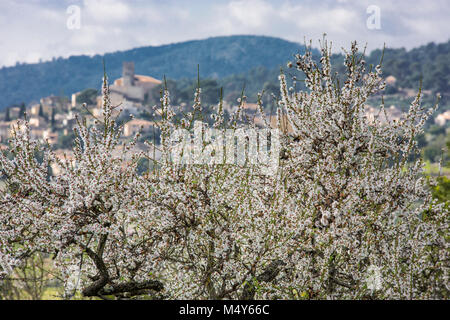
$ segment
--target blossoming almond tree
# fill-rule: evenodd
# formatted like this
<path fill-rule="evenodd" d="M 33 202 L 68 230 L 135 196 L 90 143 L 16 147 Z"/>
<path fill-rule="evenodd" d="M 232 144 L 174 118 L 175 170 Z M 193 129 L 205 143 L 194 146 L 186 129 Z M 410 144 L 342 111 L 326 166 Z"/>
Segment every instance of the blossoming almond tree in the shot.
<path fill-rule="evenodd" d="M 320 65 L 313 61 L 310 51 L 296 57 L 295 68 L 304 73 L 307 91 L 297 92 L 288 89 L 284 75 L 280 75 L 281 95 L 279 113 L 285 113 L 292 132 L 286 144 L 287 156 L 282 167 L 282 177 L 287 181 L 287 191 L 295 200 L 295 204 L 286 210 L 295 212 L 300 217 L 296 235 L 298 240 L 289 259 L 290 270 L 286 273 L 285 286 L 288 290 L 303 290 L 304 296 L 320 298 L 361 298 L 366 297 L 389 298 L 448 298 L 448 237 L 449 215 L 444 206 L 434 204 L 422 173 L 422 163 L 417 151 L 415 136 L 422 132 L 422 127 L 433 110 L 426 112 L 420 105 L 420 91 L 403 120 L 383 124 L 377 119 L 371 121 L 364 115 L 364 106 L 370 96 L 384 89 L 385 84 L 381 76 L 381 69 L 378 65 L 367 73 L 363 55 L 358 54 L 356 42 L 346 55 L 345 64 L 347 70 L 342 87 L 337 76 L 331 73 L 330 52 L 326 40 L 322 46 Z M 369 270 L 376 270 L 377 276 L 376 287 L 368 279 Z M 382 104 L 380 113 L 385 111 Z"/>
<path fill-rule="evenodd" d="M 5 276 L 25 258 L 36 252 L 52 254 L 57 269 L 86 296 L 104 296 L 127 297 L 145 295 L 155 298 L 222 299 L 285 298 L 448 298 L 448 208 L 433 202 L 422 175 L 422 162 L 412 156 L 416 151 L 415 137 L 430 114 L 420 106 L 420 95 L 414 100 L 406 117 L 397 122 L 368 121 L 363 112 L 368 97 L 384 88 L 380 65 L 366 73 L 363 57 L 354 43 L 345 60 L 347 71 L 342 87 L 331 70 L 330 51 L 324 41 L 320 63 L 313 62 L 310 49 L 302 56 L 296 56 L 296 68 L 305 74 L 306 92 L 290 88 L 283 73 L 280 77 L 280 99 L 277 113 L 278 127 L 284 133 L 279 168 L 269 175 L 260 165 L 235 165 L 226 162 L 187 164 L 171 161 L 173 150 L 171 135 L 178 128 L 191 129 L 202 110 L 200 88 L 196 90 L 193 111 L 179 121 L 170 103 L 169 91 L 163 90 L 161 98 L 161 159 L 148 174 L 141 176 L 136 171 L 138 160 L 151 154 L 131 151 L 137 138 L 119 147 L 121 127 L 115 123 L 106 78 L 103 83 L 103 118 L 91 128 L 79 120 L 74 160 L 58 159 L 50 149 L 30 139 L 27 121 L 19 122 L 11 140 L 10 155 L 0 155 L 0 163 L 7 186 L 1 192 L 0 223 L 0 272 Z M 221 101 L 218 106 L 213 127 L 223 134 L 230 128 L 237 134 L 254 125 L 245 123 L 242 96 L 236 113 L 226 125 Z M 52 176 L 49 171 L 50 163 L 61 167 L 60 175 Z M 35 157 L 36 152 L 44 154 L 41 162 Z M 207 150 L 206 139 L 200 148 Z M 259 109 L 263 112 L 260 98 Z"/>
<path fill-rule="evenodd" d="M 174 162 L 161 160 L 161 169 L 154 178 L 156 191 L 152 193 L 150 201 L 159 215 L 164 216 L 165 229 L 173 231 L 163 234 L 166 250 L 161 251 L 160 256 L 167 291 L 175 298 L 199 298 L 220 299 L 253 298 L 255 294 L 254 281 L 270 283 L 275 279 L 286 256 L 285 243 L 291 239 L 289 222 L 292 226 L 294 215 L 285 215 L 279 211 L 280 203 L 285 201 L 284 197 L 283 184 L 272 177 L 261 175 L 261 166 L 239 166 L 227 163 L 225 151 L 222 159 L 213 164 L 207 158 L 203 164 L 194 160 L 184 166 Z M 168 142 L 171 129 L 178 128 L 192 128 L 196 122 L 195 115 L 201 111 L 200 90 L 197 89 L 192 113 L 188 114 L 177 123 L 173 121 L 169 123 L 164 116 L 161 125 L 163 149 L 170 149 Z M 169 94 L 166 89 L 161 99 L 161 112 L 171 118 L 175 114 L 170 104 Z M 221 135 L 226 133 L 221 102 L 213 126 Z M 238 121 L 243 101 L 241 101 L 237 112 L 230 120 L 230 127 L 236 133 L 241 132 Z M 203 139 L 198 151 L 193 148 L 193 158 L 196 152 L 204 153 L 206 139 Z M 162 155 L 174 154 L 173 150 L 163 150 Z"/>
<path fill-rule="evenodd" d="M 31 140 L 27 121 L 19 121 L 11 140 L 12 160 L 1 155 L 0 162 L 8 186 L 1 194 L 2 199 L 0 236 L 2 272 L 6 272 L 24 257 L 38 251 L 53 255 L 57 266 L 68 280 L 75 266 L 81 270 L 83 294 L 87 296 L 137 293 L 143 290 L 161 291 L 163 285 L 154 277 L 149 277 L 153 267 L 152 245 L 158 235 L 152 232 L 152 220 L 141 223 L 131 234 L 130 229 L 142 215 L 148 214 L 144 200 L 151 187 L 142 177 L 136 174 L 136 165 L 141 153 L 130 154 L 130 149 L 136 140 L 122 146 L 122 151 L 117 155 L 113 152 L 118 149 L 120 130 L 113 119 L 106 77 L 103 84 L 103 120 L 97 126 L 87 127 L 86 122 L 79 121 L 76 131 L 77 136 L 73 160 L 57 158 L 50 148 Z M 61 175 L 49 176 L 49 167 L 53 162 L 61 168 Z M 43 159 L 40 163 L 34 155 L 37 150 L 43 152 Z"/>

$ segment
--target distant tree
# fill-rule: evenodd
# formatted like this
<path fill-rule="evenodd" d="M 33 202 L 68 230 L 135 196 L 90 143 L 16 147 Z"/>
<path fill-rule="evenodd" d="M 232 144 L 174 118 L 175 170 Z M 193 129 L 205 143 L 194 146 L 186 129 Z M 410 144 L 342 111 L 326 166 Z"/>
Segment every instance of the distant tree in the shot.
<path fill-rule="evenodd" d="M 394 94 L 398 92 L 398 88 L 397 87 L 393 85 L 390 85 L 386 87 L 385 93 L 388 94 Z"/>
<path fill-rule="evenodd" d="M 233 104 L 235 104 L 237 99 L 241 96 L 241 92 L 237 91 L 230 91 L 225 94 L 224 99 L 227 102 Z"/>
<path fill-rule="evenodd" d="M 443 176 L 439 176 L 437 179 L 437 184 L 432 186 L 432 193 L 434 198 L 440 202 L 445 203 L 450 207 L 450 181 L 449 177 Z M 446 148 L 446 153 L 442 153 L 442 163 L 446 168 L 450 168 L 450 133 L 447 137 Z"/>
<path fill-rule="evenodd" d="M 38 115 L 41 117 L 45 117 L 45 115 L 43 111 L 43 107 L 41 103 L 39 106 L 39 110 Z"/>
<path fill-rule="evenodd" d="M 278 94 L 280 90 L 278 85 L 272 82 L 266 82 L 265 84 L 264 82 L 263 90 L 267 93 L 269 93 Z"/>
<path fill-rule="evenodd" d="M 439 126 L 434 124 L 433 126 L 432 124 L 428 130 L 428 134 L 429 133 L 432 135 L 445 135 L 446 131 L 446 130 L 444 126 Z"/>
<path fill-rule="evenodd" d="M 263 100 L 266 107 L 270 108 L 274 107 L 274 102 L 276 103 L 276 99 L 274 100 L 274 96 L 277 97 L 279 96 L 279 90 L 280 92 L 279 86 L 272 82 L 266 82 L 264 85 L 263 89 L 264 93 Z"/>
<path fill-rule="evenodd" d="M 445 203 L 450 204 L 450 179 L 445 176 L 441 176 L 437 178 L 437 185 L 433 186 L 432 193 L 434 198 L 441 202 Z"/>
<path fill-rule="evenodd" d="M 444 136 L 440 136 L 436 138 L 425 147 L 422 151 L 423 158 L 433 163 L 435 163 L 439 162 L 442 156 L 442 149 L 443 149 L 445 145 L 444 140 Z"/>
<path fill-rule="evenodd" d="M 56 130 L 56 126 L 55 115 L 56 113 L 55 108 L 52 108 L 51 115 L 50 125 L 53 132 Z"/>
<path fill-rule="evenodd" d="M 76 137 L 74 132 L 72 131 L 71 131 L 66 135 L 64 135 L 62 134 L 58 136 L 58 140 L 56 144 L 53 146 L 55 150 L 56 149 L 70 149 L 73 147 L 74 143 Z"/>
<path fill-rule="evenodd" d="M 4 121 L 7 122 L 11 121 L 10 114 L 10 108 L 8 108 L 10 107 L 6 108 L 5 112 L 5 116 Z"/>
<path fill-rule="evenodd" d="M 141 175 L 147 173 L 150 167 L 150 162 L 148 158 L 140 158 L 137 165 L 136 169 L 138 174 Z"/>
<path fill-rule="evenodd" d="M 209 104 L 215 104 L 219 102 L 220 92 L 220 86 L 216 80 L 210 79 L 205 80 L 201 81 L 202 95 L 203 95 L 202 99 L 204 103 Z"/>
<path fill-rule="evenodd" d="M 86 103 L 88 105 L 92 105 L 96 104 L 96 98 L 98 94 L 98 90 L 90 88 L 84 90 L 77 96 L 76 101 L 79 105 L 80 104 Z"/>
<path fill-rule="evenodd" d="M 24 102 L 22 102 L 20 106 L 19 117 L 20 118 L 24 118 L 26 111 L 26 107 Z"/>
<path fill-rule="evenodd" d="M 216 79 L 201 79 L 200 82 L 202 94 L 202 103 L 208 105 L 215 104 L 219 102 L 220 92 L 220 85 Z M 194 100 L 194 92 L 198 85 L 198 81 L 196 80 L 194 81 L 192 80 L 187 83 L 182 83 L 178 86 L 174 101 L 179 102 L 183 101 L 185 102 Z M 169 84 L 167 89 L 171 92 L 171 87 L 170 89 Z"/>

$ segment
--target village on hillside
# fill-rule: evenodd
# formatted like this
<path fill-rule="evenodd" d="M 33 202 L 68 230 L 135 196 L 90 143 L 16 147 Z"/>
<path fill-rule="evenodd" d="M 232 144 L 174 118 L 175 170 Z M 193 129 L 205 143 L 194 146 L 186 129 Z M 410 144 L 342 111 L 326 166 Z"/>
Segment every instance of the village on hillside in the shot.
<path fill-rule="evenodd" d="M 58 155 L 70 157 L 74 136 L 73 129 L 76 124 L 75 114 L 80 114 L 86 121 L 88 125 L 92 124 L 96 118 L 101 120 L 102 114 L 102 98 L 97 90 L 87 89 L 72 94 L 70 98 L 53 95 L 41 98 L 39 102 L 17 106 L 8 107 L 0 118 L 0 145 L 2 149 L 6 148 L 13 129 L 17 123 L 17 119 L 24 118 L 24 112 L 29 122 L 31 138 L 44 142 L 48 142 Z M 114 80 L 110 86 L 111 102 L 113 106 L 119 106 L 129 118 L 124 122 L 122 135 L 123 139 L 131 139 L 137 132 L 141 132 L 143 138 L 139 142 L 135 148 L 145 150 L 144 139 L 154 139 L 156 130 L 155 117 L 147 116 L 152 112 L 150 107 L 145 103 L 148 93 L 161 85 L 162 81 L 147 75 L 135 74 L 134 62 L 123 62 L 122 77 Z M 251 117 L 257 126 L 263 125 L 263 121 L 257 111 L 257 103 L 246 102 L 244 108 Z M 380 113 L 380 108 L 367 104 L 365 108 L 367 117 L 371 120 L 379 116 L 382 121 L 386 121 L 385 115 Z M 394 105 L 390 105 L 385 108 L 389 120 L 399 120 L 403 114 L 402 109 Z M 450 110 L 435 116 L 434 120 L 436 125 L 444 127 L 450 119 Z M 231 114 L 237 108 L 236 104 L 225 100 L 223 104 L 226 113 Z M 413 90 L 403 89 L 400 93 L 407 98 L 411 98 L 418 93 Z M 386 78 L 387 85 L 395 85 L 396 80 L 392 75 Z M 270 122 L 272 126 L 276 125 L 273 116 Z M 187 102 L 181 104 L 186 106 Z"/>

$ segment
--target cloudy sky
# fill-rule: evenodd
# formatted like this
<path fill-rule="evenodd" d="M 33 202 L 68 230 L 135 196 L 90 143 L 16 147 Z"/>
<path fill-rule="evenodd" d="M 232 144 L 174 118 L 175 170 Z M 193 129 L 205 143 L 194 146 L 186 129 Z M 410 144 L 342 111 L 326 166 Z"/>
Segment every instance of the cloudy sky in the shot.
<path fill-rule="evenodd" d="M 247 34 L 268 35 L 302 43 L 304 38 L 316 41 L 325 31 L 337 51 L 343 46 L 348 47 L 352 40 L 367 44 L 369 49 L 382 47 L 384 42 L 389 47 L 404 47 L 408 49 L 433 41 L 442 42 L 449 40 L 450 26 L 450 4 L 448 0 L 323 0 L 156 0 L 0 0 L 0 66 L 14 65 L 18 61 L 31 63 L 62 56 L 102 53 L 150 45 L 158 45 L 222 35 Z"/>

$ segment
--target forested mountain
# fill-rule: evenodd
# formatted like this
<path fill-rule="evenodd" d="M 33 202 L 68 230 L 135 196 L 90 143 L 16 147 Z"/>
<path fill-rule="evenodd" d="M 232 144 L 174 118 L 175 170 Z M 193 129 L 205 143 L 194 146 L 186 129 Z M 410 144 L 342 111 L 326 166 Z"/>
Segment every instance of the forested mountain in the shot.
<path fill-rule="evenodd" d="M 165 75 L 170 79 L 197 78 L 197 65 L 200 65 L 200 73 L 202 78 L 220 78 L 247 71 L 258 66 L 263 66 L 267 68 L 277 68 L 295 54 L 303 49 L 302 45 L 276 38 L 261 36 L 230 36 L 191 41 L 167 45 L 143 47 L 125 51 L 92 56 L 73 56 L 66 59 L 58 58 L 51 61 L 35 64 L 20 64 L 13 67 L 5 67 L 0 70 L 0 110 L 14 103 L 27 102 L 52 94 L 58 95 L 62 94 L 67 95 L 89 87 L 98 88 L 101 82 L 102 68 L 102 59 L 105 59 L 109 78 L 114 79 L 121 76 L 123 61 L 134 61 L 136 73 L 153 76 L 160 79 Z"/>
<path fill-rule="evenodd" d="M 169 79 L 179 80 L 178 88 L 186 91 L 195 81 L 187 80 L 197 78 L 197 65 L 200 65 L 200 75 L 202 79 L 209 79 L 205 84 L 213 87 L 224 86 L 224 96 L 236 97 L 245 83 L 247 95 L 254 97 L 256 91 L 277 85 L 277 77 L 281 66 L 285 66 L 287 61 L 291 59 L 293 54 L 303 51 L 303 45 L 277 38 L 262 36 L 230 36 L 205 39 L 160 46 L 152 46 L 94 56 L 73 56 L 66 59 L 58 58 L 51 61 L 35 64 L 19 64 L 13 67 L 4 67 L 0 69 L 0 110 L 12 104 L 26 103 L 51 94 L 67 96 L 74 92 L 89 88 L 98 88 L 102 71 L 102 61 L 104 57 L 110 80 L 121 76 L 122 61 L 134 61 L 136 73 L 148 75 L 161 79 L 164 75 Z M 396 88 L 418 88 L 421 78 L 423 82 L 423 88 L 444 94 L 444 101 L 448 99 L 450 89 L 450 41 L 439 44 L 431 43 L 411 50 L 386 48 L 383 60 L 383 71 L 386 76 L 392 75 L 397 78 Z M 379 63 L 383 50 L 377 49 L 367 54 L 367 65 Z M 335 69 L 342 72 L 343 55 L 337 54 L 332 57 Z"/>
<path fill-rule="evenodd" d="M 440 93 L 442 97 L 440 106 L 448 105 L 450 101 L 450 41 L 438 44 L 432 43 L 407 51 L 403 48 L 398 49 L 386 48 L 383 55 L 383 49 L 376 49 L 366 55 L 366 64 L 368 67 L 377 65 L 382 60 L 382 69 L 385 77 L 392 75 L 397 79 L 395 85 L 389 85 L 385 93 L 388 94 L 395 93 L 401 88 L 406 88 L 419 89 L 421 79 L 423 90 L 431 90 L 433 94 Z M 255 68 L 249 71 L 243 72 L 226 77 L 219 81 L 226 91 L 227 88 L 235 91 L 245 83 L 248 95 L 255 97 L 256 90 L 261 90 L 265 87 L 273 88 L 275 84 L 278 87 L 277 76 L 280 72 L 279 68 L 268 69 L 264 66 Z M 344 54 L 335 54 L 331 57 L 334 70 L 341 74 L 345 73 L 344 58 Z"/>
<path fill-rule="evenodd" d="M 450 40 L 449 42 L 436 44 L 432 43 L 407 51 L 404 48 L 400 49 L 386 49 L 384 54 L 383 65 L 383 70 L 386 75 L 392 75 L 396 77 L 398 81 L 397 85 L 406 88 L 412 88 L 417 87 L 420 80 L 422 77 L 424 89 L 432 90 L 435 92 L 450 93 Z M 373 50 L 368 59 L 368 63 L 376 64 L 381 55 L 381 50 Z"/>

